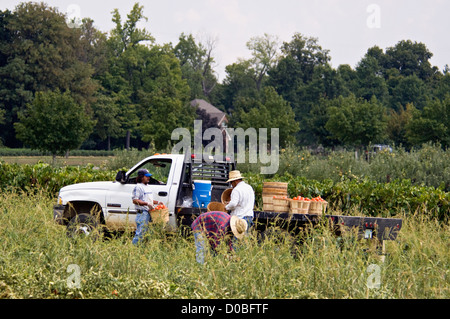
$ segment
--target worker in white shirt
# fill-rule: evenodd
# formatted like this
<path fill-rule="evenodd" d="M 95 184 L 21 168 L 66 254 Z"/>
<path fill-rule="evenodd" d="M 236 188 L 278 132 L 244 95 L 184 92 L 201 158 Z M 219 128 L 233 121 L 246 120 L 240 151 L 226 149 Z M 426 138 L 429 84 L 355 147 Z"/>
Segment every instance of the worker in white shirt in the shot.
<path fill-rule="evenodd" d="M 229 173 L 229 178 L 227 183 L 231 183 L 232 189 L 230 201 L 225 207 L 227 211 L 231 211 L 230 216 L 236 216 L 245 220 L 248 224 L 247 231 L 253 226 L 253 222 L 254 212 L 253 210 L 255 201 L 255 194 L 253 188 L 243 180 L 240 171 L 234 170 Z"/>

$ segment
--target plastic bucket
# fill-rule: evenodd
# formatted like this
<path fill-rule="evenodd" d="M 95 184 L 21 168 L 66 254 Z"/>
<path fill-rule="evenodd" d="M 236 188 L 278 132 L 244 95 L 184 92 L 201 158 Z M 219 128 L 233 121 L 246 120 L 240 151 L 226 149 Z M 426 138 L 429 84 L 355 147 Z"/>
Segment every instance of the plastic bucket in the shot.
<path fill-rule="evenodd" d="M 201 180 L 194 180 L 193 183 L 194 183 L 193 188 L 193 202 L 192 207 L 202 208 L 207 207 L 207 206 L 211 201 L 211 190 L 212 188 L 211 181 Z"/>

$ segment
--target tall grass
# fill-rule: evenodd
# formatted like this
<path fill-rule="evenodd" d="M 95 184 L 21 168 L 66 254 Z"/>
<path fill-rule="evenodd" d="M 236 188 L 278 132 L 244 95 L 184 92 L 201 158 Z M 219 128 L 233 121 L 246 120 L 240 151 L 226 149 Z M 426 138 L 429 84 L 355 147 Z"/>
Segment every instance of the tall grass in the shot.
<path fill-rule="evenodd" d="M 231 257 L 225 247 L 220 247 L 217 256 L 208 255 L 204 265 L 196 264 L 194 244 L 191 237 L 186 238 L 177 233 L 168 236 L 156 227 L 142 246 L 136 247 L 131 244 L 132 233 L 116 234 L 97 241 L 86 239 L 73 240 L 66 237 L 65 228 L 53 223 L 51 208 L 54 202 L 43 194 L 29 194 L 18 192 L 0 193 L 0 298 L 349 298 L 450 298 L 449 259 L 449 226 L 421 216 L 412 216 L 405 218 L 403 227 L 396 241 L 387 242 L 387 255 L 383 264 L 367 242 L 357 240 L 350 231 L 340 238 L 335 238 L 326 226 L 310 230 L 309 236 L 304 236 L 302 245 L 293 246 L 292 242 L 301 239 L 287 237 L 286 242 L 277 242 L 271 239 L 261 242 L 253 234 L 247 238 Z M 368 287 L 370 265 L 378 265 L 380 284 L 379 288 Z M 80 287 L 74 287 L 69 284 L 74 272 L 68 272 L 69 265 L 77 265 L 80 270 Z"/>

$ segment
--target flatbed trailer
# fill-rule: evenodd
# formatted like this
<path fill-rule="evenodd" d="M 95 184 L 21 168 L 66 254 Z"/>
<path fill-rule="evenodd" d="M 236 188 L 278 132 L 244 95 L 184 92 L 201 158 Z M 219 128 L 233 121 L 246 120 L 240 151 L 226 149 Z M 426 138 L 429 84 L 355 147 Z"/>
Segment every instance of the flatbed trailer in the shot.
<path fill-rule="evenodd" d="M 310 214 L 293 214 L 286 212 L 266 211 L 254 210 L 254 218 L 255 228 L 258 232 L 265 233 L 269 228 L 276 227 L 295 235 L 303 231 L 308 227 L 315 226 L 326 222 L 332 229 L 336 236 L 341 236 L 343 232 L 353 231 L 359 238 L 368 239 L 377 239 L 377 244 L 384 249 L 384 241 L 389 240 L 395 240 L 402 227 L 402 219 L 359 216 L 351 216 L 327 214 L 320 215 Z M 198 215 L 207 211 L 207 208 L 189 207 L 184 207 L 182 203 L 182 198 L 192 198 L 192 183 L 194 179 L 208 179 L 212 180 L 211 202 L 221 202 L 222 193 L 231 186 L 226 182 L 229 171 L 235 168 L 235 163 L 213 163 L 208 165 L 193 162 L 188 164 L 186 169 L 187 173 L 182 181 L 179 191 L 178 198 L 174 213 L 178 226 L 184 226 L 189 227 Z"/>
<path fill-rule="evenodd" d="M 381 244 L 386 240 L 395 240 L 402 227 L 402 219 L 396 218 L 364 217 L 366 216 L 351 216 L 333 215 L 325 214 L 321 215 L 309 214 L 296 214 L 265 211 L 254 211 L 254 221 L 256 230 L 263 232 L 269 227 L 278 227 L 296 235 L 307 227 L 314 226 L 326 222 L 333 230 L 336 236 L 340 236 L 345 231 L 353 231 L 357 234 L 358 238 L 371 239 L 377 239 Z M 197 216 L 206 211 L 204 208 L 178 207 L 176 215 L 180 225 L 189 226 Z"/>

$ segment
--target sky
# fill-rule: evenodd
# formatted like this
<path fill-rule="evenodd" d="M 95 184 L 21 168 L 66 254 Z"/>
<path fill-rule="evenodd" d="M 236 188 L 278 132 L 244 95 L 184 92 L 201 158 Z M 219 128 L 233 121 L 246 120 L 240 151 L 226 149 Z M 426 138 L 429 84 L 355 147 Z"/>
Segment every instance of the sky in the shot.
<path fill-rule="evenodd" d="M 44 2 L 71 17 L 88 17 L 94 20 L 94 25 L 103 32 L 109 32 L 114 26 L 111 20 L 113 9 L 118 8 L 123 22 L 136 1 L 144 7 L 144 14 L 149 20 L 138 25 L 150 32 L 158 44 L 171 43 L 175 46 L 181 33 L 192 34 L 197 41 L 216 40 L 213 55 L 216 61 L 214 68 L 221 82 L 225 77 L 225 67 L 238 61 L 238 58 L 248 59 L 251 56 L 246 44 L 252 37 L 261 36 L 265 33 L 278 37 L 281 42 L 290 42 L 295 33 L 300 33 L 305 36 L 317 38 L 322 48 L 330 51 L 332 67 L 336 68 L 343 63 L 355 68 L 368 49 L 376 45 L 384 50 L 395 45 L 402 40 L 410 40 L 424 43 L 433 54 L 431 63 L 442 71 L 446 64 L 450 65 L 450 20 L 448 16 L 450 9 L 450 0 L 266 0 L 143 0 L 139 1 L 117 0 L 102 1 L 84 0 L 48 0 Z M 9 9 L 13 11 L 17 4 L 24 1 L 8 0 L 0 0 L 0 10 Z"/>

